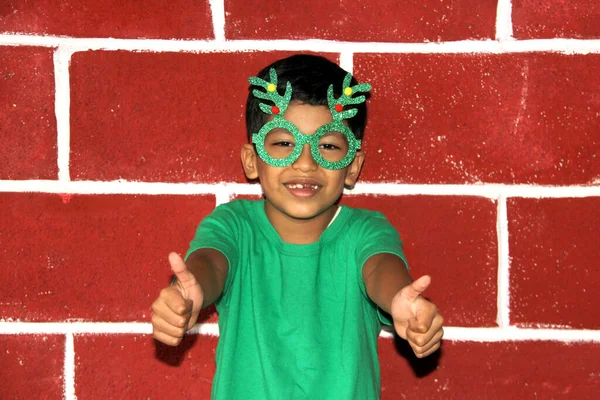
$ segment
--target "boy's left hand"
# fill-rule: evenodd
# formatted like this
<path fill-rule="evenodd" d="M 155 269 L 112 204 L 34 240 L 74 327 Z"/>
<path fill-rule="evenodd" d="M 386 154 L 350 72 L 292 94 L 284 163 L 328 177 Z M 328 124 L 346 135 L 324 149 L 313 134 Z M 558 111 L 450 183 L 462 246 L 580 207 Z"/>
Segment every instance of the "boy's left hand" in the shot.
<path fill-rule="evenodd" d="M 393 297 L 391 307 L 391 313 L 394 323 L 394 327 L 399 336 L 408 341 L 416 356 L 420 358 L 427 356 L 436 351 L 440 346 L 443 333 L 443 318 L 439 313 L 437 307 L 432 303 L 427 300 L 421 295 L 427 288 L 431 282 L 431 278 L 425 275 L 403 288 Z"/>

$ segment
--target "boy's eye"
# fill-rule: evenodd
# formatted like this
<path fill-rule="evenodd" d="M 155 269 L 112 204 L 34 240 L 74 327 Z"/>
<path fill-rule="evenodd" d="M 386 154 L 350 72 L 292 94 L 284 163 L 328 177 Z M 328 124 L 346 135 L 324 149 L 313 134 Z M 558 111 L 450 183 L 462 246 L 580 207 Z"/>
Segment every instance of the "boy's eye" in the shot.
<path fill-rule="evenodd" d="M 320 144 L 319 147 L 321 149 L 334 151 L 332 150 L 340 150 L 340 147 L 334 144 L 328 143 L 322 143 L 324 144 Z"/>
<path fill-rule="evenodd" d="M 278 141 L 273 143 L 274 146 L 289 147 L 294 147 L 294 143 L 287 141 Z"/>
<path fill-rule="evenodd" d="M 319 149 L 326 151 L 330 151 L 347 150 L 348 146 L 348 142 L 345 136 L 338 132 L 329 132 L 319 139 Z"/>
<path fill-rule="evenodd" d="M 342 133 L 338 132 L 328 132 L 320 138 L 319 143 L 319 151 L 321 156 L 325 160 L 331 162 L 337 162 L 341 160 L 345 157 L 348 152 L 349 147 L 348 142 L 346 138 Z"/>

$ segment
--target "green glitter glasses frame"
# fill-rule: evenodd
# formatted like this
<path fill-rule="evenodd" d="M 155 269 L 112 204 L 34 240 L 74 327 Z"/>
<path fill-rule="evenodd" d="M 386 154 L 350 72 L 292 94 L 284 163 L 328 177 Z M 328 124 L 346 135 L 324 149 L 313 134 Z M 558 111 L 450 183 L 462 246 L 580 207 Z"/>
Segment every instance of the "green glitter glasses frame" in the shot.
<path fill-rule="evenodd" d="M 265 113 L 273 116 L 272 120 L 266 123 L 258 132 L 252 135 L 252 141 L 256 146 L 257 153 L 265 163 L 275 167 L 284 167 L 292 164 L 300 157 L 305 143 L 310 146 L 312 157 L 321 167 L 331 170 L 343 169 L 351 163 L 361 146 L 361 140 L 357 139 L 349 128 L 343 124 L 343 120 L 354 117 L 358 111 L 355 107 L 344 111 L 344 106 L 359 104 L 365 101 L 365 95 L 358 96 L 353 98 L 352 95 L 359 92 L 367 92 L 371 90 L 371 85 L 365 83 L 349 87 L 352 77 L 349 73 L 344 77 L 342 95 L 336 100 L 333 94 L 333 84 L 329 86 L 327 93 L 328 106 L 332 116 L 333 121 L 320 127 L 314 134 L 304 134 L 292 123 L 284 119 L 284 114 L 289 105 L 292 93 L 291 82 L 287 82 L 285 92 L 282 97 L 277 91 L 277 76 L 275 70 L 270 68 L 270 83 L 257 77 L 249 77 L 249 84 L 264 88 L 265 92 L 255 89 L 251 92 L 255 97 L 273 102 L 273 106 L 263 103 L 259 104 L 260 109 Z M 282 130 L 290 133 L 294 141 L 292 151 L 281 151 L 285 155 L 281 157 L 274 157 L 265 149 L 265 141 L 268 134 L 276 130 Z M 342 134 L 347 142 L 348 151 L 341 159 L 337 160 L 338 156 L 333 157 L 334 161 L 321 153 L 321 141 L 324 137 L 334 131 Z M 289 141 L 285 141 L 284 145 L 291 144 Z M 323 150 L 327 154 L 328 150 Z"/>

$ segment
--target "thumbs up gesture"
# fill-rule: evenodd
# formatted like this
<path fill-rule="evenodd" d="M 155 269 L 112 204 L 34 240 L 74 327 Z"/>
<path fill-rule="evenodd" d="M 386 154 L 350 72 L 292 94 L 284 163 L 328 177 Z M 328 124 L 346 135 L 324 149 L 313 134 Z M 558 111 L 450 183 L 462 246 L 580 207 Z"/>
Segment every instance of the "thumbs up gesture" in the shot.
<path fill-rule="evenodd" d="M 416 356 L 420 358 L 424 357 L 434 352 L 440 347 L 440 343 L 443 335 L 443 319 L 435 305 L 422 297 L 422 293 L 427 289 L 431 282 L 431 278 L 425 275 L 404 287 L 393 297 L 391 307 L 391 313 L 394 323 L 394 327 L 399 336 L 407 340 Z"/>
<path fill-rule="evenodd" d="M 192 328 L 196 322 L 202 306 L 204 298 L 203 292 L 198 282 L 193 274 L 188 270 L 186 265 L 180 256 L 175 253 L 169 253 L 169 262 L 174 273 L 177 279 L 175 284 L 162 289 L 158 297 L 152 305 L 152 314 L 153 337 L 163 343 L 174 346 L 180 343 L 186 331 Z"/>

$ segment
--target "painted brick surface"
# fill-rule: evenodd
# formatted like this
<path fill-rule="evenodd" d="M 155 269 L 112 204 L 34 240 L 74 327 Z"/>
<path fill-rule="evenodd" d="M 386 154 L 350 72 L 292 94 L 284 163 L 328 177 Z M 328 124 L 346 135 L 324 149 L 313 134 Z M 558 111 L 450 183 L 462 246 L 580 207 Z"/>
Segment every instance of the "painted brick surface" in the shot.
<path fill-rule="evenodd" d="M 154 2 L 150 3 L 133 1 L 109 0 L 90 2 L 83 0 L 60 1 L 48 0 L 25 1 L 13 0 L 4 0 L 0 6 L 0 32 L 8 32 L 51 35 L 62 35 L 80 37 L 149 38 L 210 39 L 214 37 L 209 1 L 175 0 L 168 2 Z"/>
<path fill-rule="evenodd" d="M 63 389 L 64 385 L 63 376 L 64 344 L 65 338 L 61 335 L 0 335 L 0 398 L 5 399 L 59 399 L 63 397 Z"/>
<path fill-rule="evenodd" d="M 78 400 L 105 399 L 115 398 L 115 394 L 124 399 L 152 398 L 177 400 L 182 399 L 209 399 L 215 367 L 214 362 L 217 337 L 188 335 L 178 347 L 170 347 L 156 342 L 148 335 L 139 335 L 87 336 L 76 336 L 75 341 L 76 358 L 75 363 L 75 393 Z M 98 384 L 98 376 L 111 384 Z"/>
<path fill-rule="evenodd" d="M 365 148 L 369 155 L 361 179 L 368 181 L 396 181 L 406 183 L 521 183 L 559 185 L 597 183 L 600 176 L 600 120 L 597 113 L 600 108 L 600 54 L 578 55 L 546 54 L 537 53 L 493 55 L 372 54 L 356 55 L 354 71 L 360 79 L 374 83 L 369 125 L 365 137 Z"/>
<path fill-rule="evenodd" d="M 32 47 L 8 47 L 0 46 L 0 149 L 0 179 L 57 179 L 56 122 L 54 111 L 54 90 L 53 49 Z"/>
<path fill-rule="evenodd" d="M 512 7 L 513 11 L 512 17 L 514 37 L 518 39 L 561 38 L 600 39 L 600 3 L 596 0 L 547 0 L 543 1 L 531 0 L 512 0 Z"/>
<path fill-rule="evenodd" d="M 343 203 L 353 207 L 359 207 L 383 212 L 400 233 L 413 278 L 428 274 L 432 276 L 432 283 L 425 295 L 438 306 L 445 319 L 445 324 L 449 326 L 495 326 L 497 311 L 497 250 L 496 227 L 496 204 L 489 199 L 463 196 L 458 197 L 412 196 L 348 196 L 343 198 Z"/>
<path fill-rule="evenodd" d="M 494 35 L 495 19 L 497 2 L 493 0 L 476 1 L 472 0 L 461 0 L 441 3 L 434 0 L 400 2 L 388 0 L 374 2 L 366 0 L 347 2 L 328 0 L 310 0 L 299 2 L 289 0 L 276 2 L 261 0 L 251 2 L 239 0 L 225 0 L 226 20 L 226 38 L 231 39 L 321 39 L 351 41 L 396 42 L 448 41 L 471 39 L 492 39 Z"/>
<path fill-rule="evenodd" d="M 213 196 L 136 196 L 132 195 L 62 196 L 47 194 L 5 193 L 0 195 L 0 237 L 2 242 L 3 264 L 0 270 L 0 282 L 13 284 L 3 284 L 0 293 L 0 317 L 24 321 L 57 321 L 72 320 L 107 321 L 149 321 L 151 304 L 163 287 L 169 284 L 172 276 L 166 255 L 171 251 L 185 252 L 200 220 L 214 208 L 215 200 Z"/>
<path fill-rule="evenodd" d="M 71 178 L 77 180 L 132 180 L 178 182 L 209 182 L 230 181 L 245 182 L 239 155 L 242 144 L 246 142 L 244 110 L 249 85 L 247 79 L 268 64 L 290 54 L 273 52 L 263 53 L 213 53 L 209 54 L 112 52 L 99 51 L 74 54 L 71 67 Z"/>
<path fill-rule="evenodd" d="M 472 343 L 445 341 L 442 347 L 441 355 L 417 360 L 404 343 L 395 344 L 392 340 L 379 339 L 379 351 L 382 374 L 382 400 L 411 399 L 517 399 L 521 400 L 538 399 L 592 399 L 596 397 L 600 381 L 598 362 L 600 358 L 600 345 L 596 343 L 518 342 L 490 343 Z M 407 360 L 397 354 L 406 354 Z"/>
<path fill-rule="evenodd" d="M 600 249 L 598 245 L 598 221 L 600 221 L 600 198 L 596 197 L 571 199 L 509 199 L 508 209 L 511 264 L 510 268 L 511 290 L 511 322 L 519 326 L 536 327 L 567 327 L 589 329 L 600 329 L 600 311 L 598 307 L 598 295 L 600 291 Z"/>

